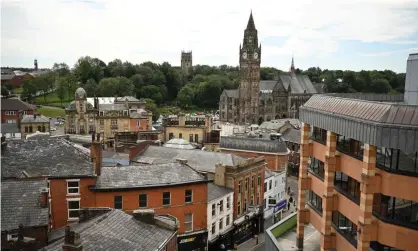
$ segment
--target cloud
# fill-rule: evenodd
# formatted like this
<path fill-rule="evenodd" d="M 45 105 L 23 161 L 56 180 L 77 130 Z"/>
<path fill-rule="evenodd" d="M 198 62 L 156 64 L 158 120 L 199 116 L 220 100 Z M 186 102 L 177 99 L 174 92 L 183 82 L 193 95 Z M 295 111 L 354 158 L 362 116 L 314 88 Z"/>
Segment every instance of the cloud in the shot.
<path fill-rule="evenodd" d="M 416 48 L 410 48 L 398 50 L 386 51 L 374 53 L 363 53 L 359 54 L 362 56 L 369 57 L 383 57 L 392 55 L 396 53 L 412 53 L 418 51 L 418 47 L 414 47 Z"/>
<path fill-rule="evenodd" d="M 156 0 L 152 1 L 138 0 L 86 0 L 82 1 L 58 0 L 3 0 L 1 8 L 2 57 L 7 59 L 15 57 L 36 58 L 51 58 L 50 67 L 54 61 L 63 61 L 72 66 L 80 56 L 88 55 L 98 57 L 107 62 L 117 58 L 137 63 L 150 60 L 157 62 L 167 61 L 175 65 L 179 65 L 181 49 L 193 50 L 193 63 L 218 65 L 223 64 L 238 65 L 238 47 L 242 40 L 250 10 L 252 8 L 260 42 L 267 37 L 277 36 L 287 38 L 283 44 L 262 46 L 262 54 L 270 58 L 282 56 L 286 56 L 286 62 L 290 61 L 290 56 L 294 53 L 296 57 L 324 57 L 340 50 L 339 40 L 354 40 L 366 42 L 413 43 L 410 37 L 418 32 L 418 1 L 396 0 L 342 0 L 338 1 L 324 0 L 276 1 L 222 0 L 202 1 L 182 0 L 176 1 Z M 31 65 L 31 62 L 21 62 L 22 65 Z"/>

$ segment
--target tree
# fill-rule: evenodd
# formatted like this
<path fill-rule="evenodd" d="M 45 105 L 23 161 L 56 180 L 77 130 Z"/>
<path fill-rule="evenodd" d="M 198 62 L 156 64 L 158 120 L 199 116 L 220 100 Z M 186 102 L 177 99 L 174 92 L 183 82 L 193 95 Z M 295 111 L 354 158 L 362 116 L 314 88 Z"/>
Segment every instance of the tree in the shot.
<path fill-rule="evenodd" d="M 5 97 L 9 96 L 9 90 L 4 86 L 6 85 L 1 85 L 1 94 L 4 98 Z"/>
<path fill-rule="evenodd" d="M 37 88 L 33 81 L 35 79 L 31 79 L 29 78 L 24 80 L 22 88 L 23 89 L 22 96 L 23 97 L 28 101 L 31 102 L 35 96 L 37 91 Z"/>
<path fill-rule="evenodd" d="M 177 96 L 177 98 L 179 102 L 183 108 L 187 108 L 187 107 L 192 105 L 195 99 L 194 97 L 195 95 L 194 90 L 188 86 L 184 86 L 179 92 Z"/>
<path fill-rule="evenodd" d="M 152 99 L 155 103 L 160 104 L 162 103 L 164 95 L 163 97 L 163 95 L 160 88 L 156 86 L 152 85 L 147 85 L 141 89 L 141 93 L 143 96 L 141 97 Z"/>
<path fill-rule="evenodd" d="M 118 80 L 115 78 L 103 78 L 99 83 L 99 91 L 101 95 L 102 96 L 106 97 L 110 97 L 114 96 L 117 92 L 118 86 Z"/>
<path fill-rule="evenodd" d="M 87 94 L 87 96 L 93 97 L 94 96 L 99 96 L 99 89 L 98 85 L 94 79 L 89 79 L 83 87 Z"/>
<path fill-rule="evenodd" d="M 391 87 L 389 83 L 390 82 L 385 79 L 374 79 L 376 80 L 372 80 L 371 87 L 374 93 L 389 93 L 389 92 L 391 89 Z"/>
<path fill-rule="evenodd" d="M 146 109 L 152 112 L 152 120 L 155 121 L 160 117 L 160 113 L 158 109 L 156 104 L 155 103 L 152 99 L 144 98 L 146 99 L 142 99 L 146 102 L 145 108 L 146 106 Z"/>
<path fill-rule="evenodd" d="M 61 102 L 61 106 L 63 106 L 63 101 L 65 98 L 66 89 L 68 86 L 68 84 L 66 82 L 66 78 L 63 76 L 61 76 L 58 80 L 58 85 L 56 91 L 56 93 Z"/>
<path fill-rule="evenodd" d="M 116 77 L 116 94 L 119 96 L 131 96 L 134 94 L 134 90 L 135 88 L 133 82 L 129 79 L 125 77 Z"/>
<path fill-rule="evenodd" d="M 66 75 L 70 74 L 70 67 L 65 63 L 54 63 L 53 68 L 52 66 L 52 71 L 57 74 L 57 75 L 61 77 Z"/>

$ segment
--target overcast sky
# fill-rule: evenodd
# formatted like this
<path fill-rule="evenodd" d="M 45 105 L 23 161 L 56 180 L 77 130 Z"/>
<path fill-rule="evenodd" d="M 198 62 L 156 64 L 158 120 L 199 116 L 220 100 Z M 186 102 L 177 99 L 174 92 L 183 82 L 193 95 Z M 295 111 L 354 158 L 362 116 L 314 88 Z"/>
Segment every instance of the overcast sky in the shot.
<path fill-rule="evenodd" d="M 408 54 L 418 52 L 418 0 L 292 0 L 288 1 L 268 0 L 249 1 L 245 0 L 214 0 L 208 1 L 190 0 L 72 0 L 1 0 L 1 66 L 13 66 L 32 67 L 34 58 L 38 59 L 39 67 L 51 68 L 54 62 L 65 62 L 72 67 L 80 56 L 87 55 L 100 58 L 107 63 L 116 58 L 134 63 L 149 61 L 160 63 L 167 61 L 173 65 L 179 65 L 181 50 L 193 50 L 193 64 L 222 65 L 220 64 L 239 65 L 239 48 L 251 9 L 252 10 L 262 49 L 262 66 L 270 66 L 285 70 L 289 68 L 293 53 L 296 67 L 303 69 L 313 66 L 331 69 L 390 69 L 400 73 L 405 71 Z"/>

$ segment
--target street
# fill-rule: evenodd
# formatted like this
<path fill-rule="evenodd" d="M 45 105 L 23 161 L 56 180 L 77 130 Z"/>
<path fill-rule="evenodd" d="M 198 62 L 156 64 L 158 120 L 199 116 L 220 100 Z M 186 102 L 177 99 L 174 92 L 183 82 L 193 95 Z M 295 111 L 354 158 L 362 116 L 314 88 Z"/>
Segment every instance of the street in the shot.
<path fill-rule="evenodd" d="M 56 128 L 56 131 L 51 131 L 51 135 L 63 135 L 64 133 L 64 125 L 59 126 L 55 125 L 55 123 L 57 120 L 57 118 L 51 118 L 50 123 L 50 128 Z"/>
<path fill-rule="evenodd" d="M 291 176 L 290 175 L 287 179 L 287 186 L 290 187 L 291 191 L 291 195 L 296 202 L 297 202 L 298 198 L 298 181 L 297 177 Z"/>

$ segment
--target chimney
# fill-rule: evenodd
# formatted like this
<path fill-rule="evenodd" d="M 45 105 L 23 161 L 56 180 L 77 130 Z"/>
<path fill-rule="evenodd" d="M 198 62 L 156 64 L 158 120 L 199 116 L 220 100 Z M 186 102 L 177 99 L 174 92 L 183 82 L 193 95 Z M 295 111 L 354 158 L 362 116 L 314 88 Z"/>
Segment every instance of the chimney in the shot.
<path fill-rule="evenodd" d="M 175 161 L 181 164 L 185 165 L 189 162 L 188 161 L 187 159 L 179 158 L 174 159 L 177 160 Z"/>
<path fill-rule="evenodd" d="M 82 251 L 83 249 L 81 242 L 80 235 L 77 233 L 71 230 L 69 226 L 66 226 L 65 231 L 64 245 L 62 247 L 62 251 Z"/>
<path fill-rule="evenodd" d="M 102 148 L 100 140 L 100 135 L 98 132 L 97 137 L 97 141 L 95 141 L 94 132 L 92 135 L 92 141 L 90 149 L 90 157 L 92 158 L 93 164 L 94 173 L 99 176 L 100 176 L 101 172 L 102 160 Z"/>
<path fill-rule="evenodd" d="M 407 65 L 405 82 L 405 86 L 404 99 L 405 103 L 409 105 L 418 105 L 418 53 L 413 53 L 415 54 L 410 54 L 407 61 Z"/>
<path fill-rule="evenodd" d="M 48 206 L 48 192 L 47 188 L 42 188 L 40 192 L 41 192 L 40 201 L 40 206 L 43 208 L 47 208 Z"/>
<path fill-rule="evenodd" d="M 225 165 L 222 163 L 217 163 L 215 169 L 215 173 L 214 184 L 217 185 L 221 186 L 225 186 L 225 179 L 226 165 Z"/>
<path fill-rule="evenodd" d="M 133 211 L 133 215 L 134 219 L 145 223 L 153 225 L 155 222 L 155 221 L 154 217 L 155 213 L 153 209 L 138 209 L 140 210 L 135 210 Z"/>

